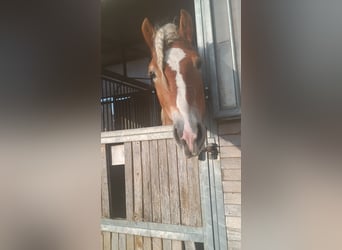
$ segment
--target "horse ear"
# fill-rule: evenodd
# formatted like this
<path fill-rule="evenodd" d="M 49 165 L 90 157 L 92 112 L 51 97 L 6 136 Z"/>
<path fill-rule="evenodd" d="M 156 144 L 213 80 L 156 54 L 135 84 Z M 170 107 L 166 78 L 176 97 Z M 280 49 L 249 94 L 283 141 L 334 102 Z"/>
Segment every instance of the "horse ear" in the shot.
<path fill-rule="evenodd" d="M 181 9 L 180 14 L 179 33 L 181 37 L 192 43 L 192 37 L 193 33 L 192 24 L 192 18 L 188 12 L 183 9 Z"/>
<path fill-rule="evenodd" d="M 145 18 L 142 24 L 142 25 L 141 29 L 146 43 L 151 50 L 152 52 L 154 45 L 153 38 L 155 33 L 154 28 L 150 22 L 147 18 Z"/>

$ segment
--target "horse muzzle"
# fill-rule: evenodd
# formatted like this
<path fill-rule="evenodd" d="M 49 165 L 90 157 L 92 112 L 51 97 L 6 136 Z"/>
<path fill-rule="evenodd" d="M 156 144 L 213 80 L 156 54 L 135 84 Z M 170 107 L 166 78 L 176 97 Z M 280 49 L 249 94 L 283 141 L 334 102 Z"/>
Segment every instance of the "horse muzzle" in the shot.
<path fill-rule="evenodd" d="M 192 130 L 190 126 L 184 126 L 184 122 L 179 122 L 174 125 L 174 136 L 176 141 L 178 145 L 182 147 L 184 153 L 187 158 L 198 156 L 201 152 L 203 148 L 205 139 L 206 131 L 205 127 L 200 123 L 196 124 Z"/>

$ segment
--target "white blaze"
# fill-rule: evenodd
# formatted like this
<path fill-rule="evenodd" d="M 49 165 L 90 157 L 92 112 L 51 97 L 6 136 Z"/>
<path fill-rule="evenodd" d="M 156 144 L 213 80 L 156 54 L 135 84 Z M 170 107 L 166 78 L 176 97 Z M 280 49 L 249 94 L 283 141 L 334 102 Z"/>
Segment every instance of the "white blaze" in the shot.
<path fill-rule="evenodd" d="M 165 60 L 171 69 L 176 72 L 176 79 L 177 91 L 176 104 L 184 120 L 184 124 L 183 139 L 186 140 L 190 150 L 192 150 L 193 144 L 192 146 L 192 141 L 197 135 L 192 131 L 190 123 L 189 110 L 189 106 L 186 97 L 186 85 L 183 78 L 182 74 L 180 72 L 180 62 L 184 59 L 186 54 L 182 49 L 178 48 L 172 48 L 167 50 L 165 54 Z"/>

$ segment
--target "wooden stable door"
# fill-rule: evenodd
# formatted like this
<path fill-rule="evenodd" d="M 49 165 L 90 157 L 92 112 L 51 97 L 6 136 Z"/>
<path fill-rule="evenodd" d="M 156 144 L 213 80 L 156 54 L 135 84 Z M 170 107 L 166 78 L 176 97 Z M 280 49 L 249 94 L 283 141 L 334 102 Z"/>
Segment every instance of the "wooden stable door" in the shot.
<path fill-rule="evenodd" d="M 165 250 L 200 249 L 220 249 L 213 247 L 213 223 L 209 180 L 208 161 L 198 161 L 197 157 L 186 159 L 172 137 L 172 127 L 154 127 L 150 128 L 108 132 L 102 133 L 103 170 L 102 179 L 102 228 L 103 250 L 148 249 L 154 250 L 161 249 Z"/>

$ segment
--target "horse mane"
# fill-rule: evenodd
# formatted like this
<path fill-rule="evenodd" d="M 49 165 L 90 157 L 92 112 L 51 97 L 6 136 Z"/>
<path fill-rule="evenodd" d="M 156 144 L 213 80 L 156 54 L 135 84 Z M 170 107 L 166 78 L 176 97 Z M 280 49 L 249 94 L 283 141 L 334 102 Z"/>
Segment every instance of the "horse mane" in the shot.
<path fill-rule="evenodd" d="M 160 71 L 161 71 L 162 77 L 163 83 L 165 79 L 165 77 L 163 72 L 164 54 L 164 48 L 167 47 L 173 42 L 178 39 L 179 39 L 178 29 L 176 25 L 172 23 L 168 23 L 156 29 L 156 32 L 154 40 L 154 44 L 156 52 L 157 61 L 157 65 Z"/>

